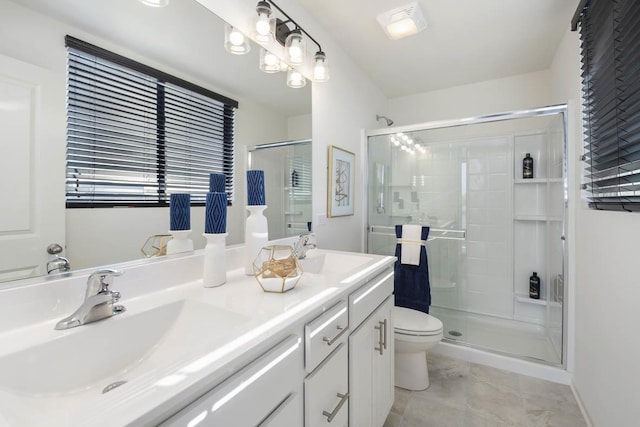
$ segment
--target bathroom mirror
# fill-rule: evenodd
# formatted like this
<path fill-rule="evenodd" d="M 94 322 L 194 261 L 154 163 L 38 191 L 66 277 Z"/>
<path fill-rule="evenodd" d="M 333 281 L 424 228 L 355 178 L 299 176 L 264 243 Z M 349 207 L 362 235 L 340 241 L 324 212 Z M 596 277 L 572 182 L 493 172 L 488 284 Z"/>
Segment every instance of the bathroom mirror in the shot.
<path fill-rule="evenodd" d="M 264 144 L 249 148 L 248 162 L 251 169 L 265 170 L 265 194 L 268 206 L 264 213 L 268 220 L 270 240 L 296 236 L 312 230 L 312 210 L 311 206 L 312 172 L 311 139 Z"/>
<path fill-rule="evenodd" d="M 148 7 L 135 0 L 88 1 L 84 0 L 0 0 L 0 83 L 17 80 L 21 75 L 20 66 L 41 70 L 51 76 L 50 82 L 64 106 L 66 55 L 64 36 L 68 34 L 210 89 L 240 102 L 236 114 L 235 199 L 228 217 L 229 244 L 242 243 L 245 196 L 243 178 L 246 167 L 245 147 L 310 136 L 311 84 L 301 89 L 287 88 L 285 73 L 265 74 L 259 70 L 260 47 L 253 44 L 248 55 L 232 55 L 224 50 L 224 22 L 194 0 L 174 0 L 165 8 Z M 57 242 L 64 250 L 59 254 L 70 259 L 72 269 L 83 269 L 144 258 L 141 249 L 147 237 L 168 232 L 168 208 L 127 208 L 65 209 L 64 196 L 64 126 L 65 114 L 64 107 L 42 110 L 42 121 L 53 126 L 62 137 L 55 139 L 44 130 L 40 140 L 55 148 L 46 160 L 47 170 L 33 168 L 22 175 L 27 196 L 15 203 L 11 214 L 25 223 L 12 224 L 6 209 L 0 224 L 0 281 L 5 282 L 46 274 L 45 263 L 29 263 L 24 260 L 35 255 L 47 261 L 46 247 Z M 192 207 L 192 224 L 195 249 L 204 247 L 202 208 Z M 44 230 L 56 230 L 52 237 L 41 242 L 15 243 L 16 229 L 32 236 Z M 2 156 L 17 155 L 19 139 L 3 139 Z M 28 197 L 48 193 L 51 209 L 42 210 Z M 0 167 L 1 181 L 15 183 L 15 173 Z M 24 164 L 31 167 L 35 150 L 27 150 Z M 0 119 L 0 126 L 6 128 L 7 120 Z M 0 102 L 0 109 L 11 105 Z M 38 232 L 29 232 L 30 226 Z"/>

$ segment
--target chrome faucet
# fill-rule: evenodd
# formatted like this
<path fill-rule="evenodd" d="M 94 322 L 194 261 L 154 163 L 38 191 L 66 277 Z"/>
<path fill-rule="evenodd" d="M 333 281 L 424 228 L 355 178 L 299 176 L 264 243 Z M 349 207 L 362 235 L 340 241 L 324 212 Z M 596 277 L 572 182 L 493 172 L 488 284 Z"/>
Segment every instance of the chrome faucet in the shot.
<path fill-rule="evenodd" d="M 307 251 L 311 249 L 315 249 L 317 246 L 315 242 L 315 233 L 304 233 L 299 236 L 299 240 L 294 244 L 293 249 L 295 255 L 298 259 L 302 259 L 306 258 Z"/>
<path fill-rule="evenodd" d="M 55 327 L 56 330 L 63 330 L 79 326 L 119 314 L 125 311 L 125 307 L 118 305 L 114 305 L 121 297 L 120 293 L 110 291 L 109 287 L 112 277 L 119 276 L 124 274 L 120 271 L 109 269 L 99 270 L 91 274 L 88 279 L 84 302 L 74 313 L 58 322 Z"/>
<path fill-rule="evenodd" d="M 60 272 L 66 272 L 71 269 L 69 260 L 67 258 L 56 255 L 46 264 L 47 270 L 47 274 L 52 274 Z"/>

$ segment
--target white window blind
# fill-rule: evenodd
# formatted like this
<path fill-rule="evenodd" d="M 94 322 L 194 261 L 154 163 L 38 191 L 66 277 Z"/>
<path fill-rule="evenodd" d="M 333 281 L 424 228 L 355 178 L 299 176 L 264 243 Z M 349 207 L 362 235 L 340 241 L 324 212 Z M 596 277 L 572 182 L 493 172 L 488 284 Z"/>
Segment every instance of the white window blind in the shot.
<path fill-rule="evenodd" d="M 578 7 L 572 24 L 574 30 L 580 22 L 585 143 L 585 179 L 583 184 L 591 209 L 640 211 L 640 59 L 640 0 L 583 0 Z"/>
<path fill-rule="evenodd" d="M 168 206 L 170 193 L 191 193 L 193 204 L 203 204 L 208 190 L 210 173 L 224 173 L 227 177 L 226 189 L 229 200 L 233 199 L 234 120 L 238 102 L 134 61 L 68 36 L 66 42 L 68 53 L 67 118 L 67 164 L 66 193 L 67 207 L 160 206 Z"/>

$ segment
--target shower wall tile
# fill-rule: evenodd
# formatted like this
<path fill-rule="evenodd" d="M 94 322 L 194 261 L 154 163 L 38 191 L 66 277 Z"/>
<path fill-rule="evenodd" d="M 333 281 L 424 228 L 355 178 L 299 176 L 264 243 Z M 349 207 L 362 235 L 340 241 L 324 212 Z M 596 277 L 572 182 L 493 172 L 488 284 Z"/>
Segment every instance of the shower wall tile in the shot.
<path fill-rule="evenodd" d="M 489 171 L 492 173 L 508 173 L 508 156 L 499 154 L 493 156 L 489 158 Z"/>
<path fill-rule="evenodd" d="M 478 241 L 467 241 L 466 246 L 466 251 L 467 257 L 481 257 L 487 255 L 487 247 L 488 247 L 486 242 Z"/>
<path fill-rule="evenodd" d="M 470 175 L 468 182 L 468 191 L 483 191 L 488 189 L 488 180 L 485 175 L 477 174 L 479 175 Z"/>
<path fill-rule="evenodd" d="M 488 175 L 488 190 L 496 190 L 507 191 L 508 187 L 507 174 L 505 173 L 493 173 Z"/>
<path fill-rule="evenodd" d="M 488 202 L 482 192 L 467 192 L 467 208 L 483 208 L 488 207 Z"/>
<path fill-rule="evenodd" d="M 472 158 L 474 159 L 469 159 L 468 164 L 467 170 L 469 174 L 475 174 L 484 173 L 485 171 L 485 163 L 483 159 L 477 158 Z"/>
<path fill-rule="evenodd" d="M 488 220 L 488 209 L 480 208 L 468 208 L 467 213 L 467 223 L 475 225 L 486 225 Z"/>

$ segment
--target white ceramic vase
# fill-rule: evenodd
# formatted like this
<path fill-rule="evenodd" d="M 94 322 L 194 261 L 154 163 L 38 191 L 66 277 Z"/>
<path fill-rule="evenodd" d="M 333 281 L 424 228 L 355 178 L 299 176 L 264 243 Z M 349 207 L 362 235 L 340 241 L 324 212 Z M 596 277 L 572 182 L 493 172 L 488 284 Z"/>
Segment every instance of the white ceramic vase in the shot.
<path fill-rule="evenodd" d="M 191 229 L 187 230 L 170 230 L 169 232 L 174 238 L 167 242 L 166 251 L 167 255 L 185 252 L 193 251 L 194 248 L 192 239 L 188 238 L 191 233 Z"/>
<path fill-rule="evenodd" d="M 207 241 L 204 251 L 203 266 L 203 286 L 208 288 L 220 286 L 226 283 L 226 237 L 229 233 L 204 233 L 203 235 Z"/>
<path fill-rule="evenodd" d="M 250 214 L 245 223 L 245 275 L 254 275 L 252 264 L 255 259 L 262 248 L 268 244 L 268 224 L 263 212 L 267 207 L 267 205 L 250 205 L 246 207 Z"/>

